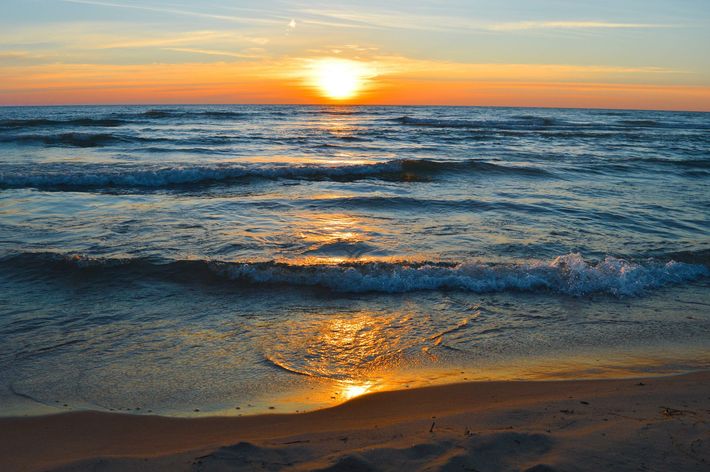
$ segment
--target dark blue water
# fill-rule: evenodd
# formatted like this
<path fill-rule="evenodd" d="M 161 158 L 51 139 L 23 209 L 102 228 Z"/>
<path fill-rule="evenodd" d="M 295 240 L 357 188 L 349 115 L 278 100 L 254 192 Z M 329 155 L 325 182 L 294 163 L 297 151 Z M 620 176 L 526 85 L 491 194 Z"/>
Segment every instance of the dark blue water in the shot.
<path fill-rule="evenodd" d="M 224 411 L 244 402 L 246 414 L 276 403 L 289 410 L 327 404 L 366 391 L 472 378 L 585 377 L 685 371 L 709 366 L 710 326 L 710 113 L 446 107 L 130 106 L 124 107 L 0 108 L 0 389 L 0 401 L 10 413 L 36 408 L 148 409 L 171 414 Z"/>

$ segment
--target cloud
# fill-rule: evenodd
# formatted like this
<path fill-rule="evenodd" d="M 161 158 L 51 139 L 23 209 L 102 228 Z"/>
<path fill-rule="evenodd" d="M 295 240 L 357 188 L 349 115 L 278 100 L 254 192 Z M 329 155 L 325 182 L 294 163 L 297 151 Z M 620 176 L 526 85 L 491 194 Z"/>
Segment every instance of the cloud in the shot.
<path fill-rule="evenodd" d="M 390 11 L 365 11 L 306 8 L 301 10 L 302 14 L 309 16 L 303 22 L 316 25 L 351 28 L 402 29 L 425 31 L 500 31 L 547 30 L 622 29 L 666 28 L 674 25 L 606 21 L 602 20 L 593 21 L 581 20 L 549 21 L 527 21 L 492 23 L 463 16 L 453 16 L 429 14 L 425 15 Z"/>
<path fill-rule="evenodd" d="M 165 50 L 179 52 L 191 53 L 207 55 L 218 56 L 223 56 L 239 58 L 252 59 L 261 57 L 261 55 L 250 53 L 242 53 L 226 51 L 206 49 L 190 48 L 176 48 L 162 48 Z"/>
<path fill-rule="evenodd" d="M 215 19 L 219 20 L 249 24 L 261 23 L 262 24 L 279 24 L 279 20 L 273 19 L 224 15 L 187 10 L 146 5 L 129 4 L 95 0 L 60 0 L 64 2 L 71 3 L 118 8 L 164 13 L 201 18 Z"/>
<path fill-rule="evenodd" d="M 202 44 L 228 41 L 229 42 L 241 42 L 262 45 L 269 43 L 269 39 L 263 37 L 243 35 L 231 32 L 219 31 L 194 31 L 192 32 L 187 32 L 174 36 L 155 37 L 131 39 L 125 39 L 114 40 L 104 43 L 99 42 L 94 48 L 99 49 L 110 49 L 133 48 L 154 47 L 180 45 L 185 44 Z"/>
<path fill-rule="evenodd" d="M 553 29 L 631 29 L 660 28 L 669 27 L 669 25 L 634 23 L 620 23 L 601 21 L 521 21 L 519 22 L 512 22 L 492 24 L 485 28 L 491 31 L 513 31 L 530 30 Z"/>

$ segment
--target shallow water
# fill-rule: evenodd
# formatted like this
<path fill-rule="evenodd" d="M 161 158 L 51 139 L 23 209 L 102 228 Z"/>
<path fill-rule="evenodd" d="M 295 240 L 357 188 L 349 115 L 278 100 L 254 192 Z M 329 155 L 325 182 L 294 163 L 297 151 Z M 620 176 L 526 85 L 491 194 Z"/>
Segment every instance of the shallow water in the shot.
<path fill-rule="evenodd" d="M 125 409 L 173 414 L 267 412 L 270 405 L 284 411 L 320 407 L 369 391 L 467 379 L 599 377 L 687 371 L 710 366 L 710 113 L 445 107 L 133 106 L 20 108 L 0 108 L 0 404 L 7 413 L 74 408 Z"/>

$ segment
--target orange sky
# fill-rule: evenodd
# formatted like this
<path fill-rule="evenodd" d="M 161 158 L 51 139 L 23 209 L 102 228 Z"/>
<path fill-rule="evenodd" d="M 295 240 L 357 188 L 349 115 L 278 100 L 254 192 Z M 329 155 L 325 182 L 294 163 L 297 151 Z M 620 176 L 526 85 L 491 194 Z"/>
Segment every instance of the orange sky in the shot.
<path fill-rule="evenodd" d="M 440 3 L 394 0 L 386 5 L 375 1 L 303 3 L 267 0 L 259 7 L 241 8 L 221 0 L 194 11 L 187 2 L 119 0 L 55 0 L 42 2 L 43 9 L 36 9 L 36 1 L 8 0 L 0 24 L 0 105 L 178 103 L 301 103 L 418 104 L 662 109 L 710 111 L 710 64 L 702 42 L 710 39 L 705 22 L 710 16 L 706 3 L 691 0 L 682 12 L 665 0 L 644 11 L 641 0 L 629 0 L 624 8 L 609 0 L 598 0 L 615 8 L 600 17 L 599 10 L 579 4 L 562 6 L 552 0 L 539 0 L 540 11 L 532 14 L 522 0 L 512 0 L 507 9 L 490 0 Z M 344 61 L 362 70 L 356 95 L 340 100 L 330 99 L 313 75 L 314 66 L 325 60 Z"/>
<path fill-rule="evenodd" d="M 331 100 L 310 83 L 307 60 L 265 61 L 250 63 L 209 63 L 129 65 L 124 66 L 87 64 L 8 67 L 2 69 L 0 75 L 3 85 L 0 94 L 0 102 L 9 105 L 39 104 L 142 103 L 336 103 L 379 104 L 425 104 L 627 108 L 710 110 L 710 86 L 664 84 L 661 79 L 672 74 L 664 70 L 527 65 L 464 64 L 412 61 L 397 57 L 372 59 L 372 76 L 363 79 L 363 87 L 356 96 L 343 100 Z M 633 83 L 640 78 L 646 83 Z"/>

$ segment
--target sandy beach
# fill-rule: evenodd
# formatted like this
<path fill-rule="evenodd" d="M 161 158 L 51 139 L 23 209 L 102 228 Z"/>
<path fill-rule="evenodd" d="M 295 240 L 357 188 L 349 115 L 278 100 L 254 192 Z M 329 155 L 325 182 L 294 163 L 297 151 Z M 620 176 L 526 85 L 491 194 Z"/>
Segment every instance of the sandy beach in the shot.
<path fill-rule="evenodd" d="M 702 470 L 710 461 L 710 371 L 676 376 L 640 379 L 522 382 L 477 382 L 365 395 L 333 408 L 300 414 L 201 418 L 190 419 L 94 412 L 75 412 L 49 416 L 0 419 L 0 469 L 7 471 L 60 470 L 354 470 L 470 470 L 483 471 L 514 470 L 544 471 L 549 470 Z"/>

